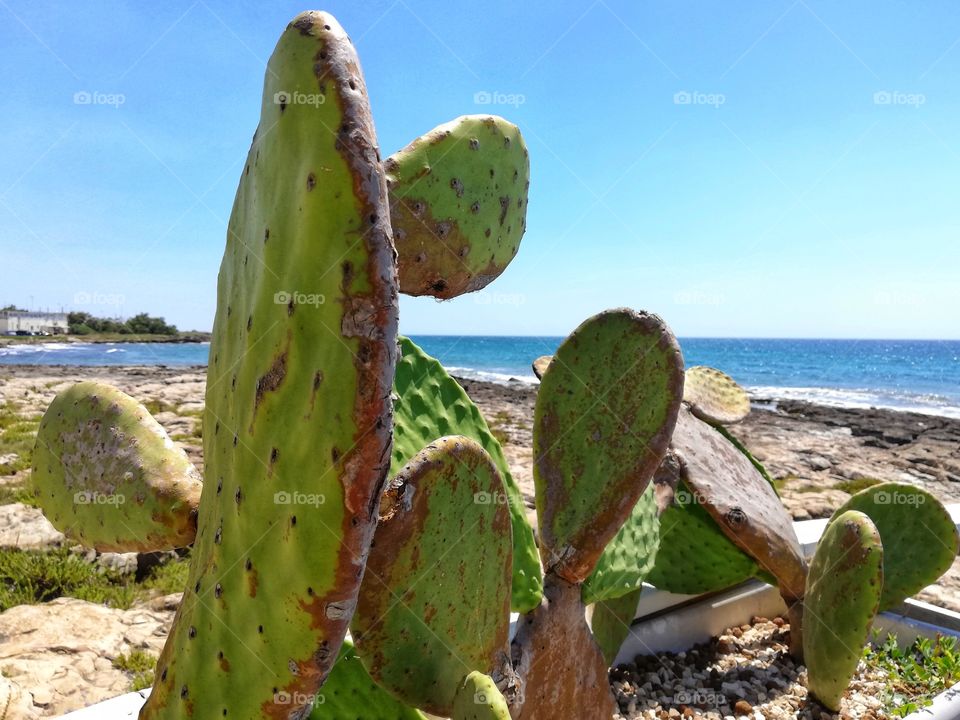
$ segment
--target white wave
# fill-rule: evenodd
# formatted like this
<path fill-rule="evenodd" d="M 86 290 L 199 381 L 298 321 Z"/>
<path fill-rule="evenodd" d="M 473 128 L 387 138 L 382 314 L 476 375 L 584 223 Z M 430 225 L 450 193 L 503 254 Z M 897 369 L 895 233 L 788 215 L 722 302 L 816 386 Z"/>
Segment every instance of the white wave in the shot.
<path fill-rule="evenodd" d="M 960 406 L 944 396 L 893 391 L 880 391 L 865 389 L 848 389 L 817 387 L 750 386 L 747 389 L 753 397 L 781 400 L 799 400 L 832 407 L 860 409 L 876 408 L 943 416 L 960 419 Z"/>
<path fill-rule="evenodd" d="M 473 368 L 457 366 L 444 366 L 448 373 L 465 378 L 505 385 L 509 384 L 512 381 L 518 381 L 527 384 L 536 384 L 539 382 L 534 375 L 521 373 L 515 374 L 478 370 Z"/>
<path fill-rule="evenodd" d="M 69 343 L 47 342 L 48 343 L 24 344 L 16 344 L 0 346 L 0 356 L 8 356 L 31 355 L 50 352 L 69 351 L 83 348 L 90 347 L 91 343 Z"/>

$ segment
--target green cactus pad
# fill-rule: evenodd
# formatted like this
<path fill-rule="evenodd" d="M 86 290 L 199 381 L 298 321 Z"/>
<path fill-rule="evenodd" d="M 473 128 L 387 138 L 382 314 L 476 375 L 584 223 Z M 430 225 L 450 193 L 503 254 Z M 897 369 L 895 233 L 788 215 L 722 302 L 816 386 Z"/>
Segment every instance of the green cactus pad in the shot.
<path fill-rule="evenodd" d="M 759 568 L 754 560 L 730 541 L 686 485 L 680 482 L 673 502 L 660 517 L 660 542 L 653 568 L 647 576 L 646 581 L 658 588 L 669 592 L 685 594 L 698 594 L 718 591 L 740 583 L 758 574 Z"/>
<path fill-rule="evenodd" d="M 653 567 L 660 539 L 658 510 L 652 482 L 637 502 L 630 516 L 604 550 L 591 574 L 582 586 L 582 598 L 585 605 L 616 598 L 641 587 L 643 580 Z"/>
<path fill-rule="evenodd" d="M 354 609 L 365 557 L 377 521 L 376 508 L 388 468 L 391 432 L 390 389 L 395 369 L 397 297 L 386 195 L 364 81 L 353 45 L 336 20 L 327 13 L 302 13 L 286 28 L 267 66 L 259 126 L 240 178 L 218 282 L 218 304 L 209 359 L 204 420 L 205 480 L 187 590 L 158 663 L 157 680 L 140 718 L 283 718 L 303 716 L 334 663 Z M 295 702 L 278 704 L 278 694 Z"/>
<path fill-rule="evenodd" d="M 417 139 L 385 161 L 401 292 L 411 295 L 428 295 L 444 299 L 481 289 L 501 274 L 516 254 L 525 229 L 529 175 L 529 161 L 525 143 L 517 127 L 501 117 L 464 116 L 444 124 Z"/>
<path fill-rule="evenodd" d="M 455 698 L 451 720 L 510 720 L 510 715 L 507 703 L 490 676 L 474 671 L 466 677 L 458 690 Z"/>
<path fill-rule="evenodd" d="M 38 431 L 33 461 L 32 480 L 41 509 L 54 526 L 67 536 L 85 546 L 106 552 L 146 552 L 184 547 L 192 543 L 196 534 L 197 512 L 201 491 L 201 477 L 182 449 L 174 445 L 163 428 L 139 402 L 114 387 L 97 382 L 81 382 L 59 393 L 45 412 Z"/>
<path fill-rule="evenodd" d="M 545 355 L 537 358 L 533 361 L 532 366 L 533 371 L 537 378 L 541 379 L 546 372 L 553 358 L 551 355 Z"/>
<path fill-rule="evenodd" d="M 684 399 L 695 416 L 707 422 L 720 425 L 737 423 L 746 418 L 750 411 L 750 401 L 746 391 L 729 376 L 718 370 L 705 366 L 697 366 L 687 369 L 685 374 Z"/>
<path fill-rule="evenodd" d="M 449 715 L 460 680 L 471 671 L 491 672 L 507 658 L 511 572 L 510 516 L 503 498 L 503 484 L 494 462 L 478 443 L 461 435 L 437 440 L 415 456 L 391 482 L 381 501 L 380 520 L 367 562 L 367 570 L 352 627 L 358 653 L 374 680 L 406 703 L 439 715 Z"/>
<path fill-rule="evenodd" d="M 374 682 L 358 657 L 350 640 L 345 640 L 338 658 L 320 692 L 310 716 L 311 720 L 356 720 L 361 717 L 365 720 L 426 720 L 426 715 L 401 703 Z"/>
<path fill-rule="evenodd" d="M 883 584 L 883 550 L 879 534 L 868 516 L 858 511 L 846 511 L 834 519 L 828 526 L 819 543 L 811 563 L 804 602 L 803 641 L 804 659 L 808 672 L 808 688 L 824 706 L 834 711 L 839 710 L 840 699 L 847 688 L 858 664 L 874 618 L 878 610 Z"/>
<path fill-rule="evenodd" d="M 398 361 L 394 387 L 394 437 L 391 474 L 395 475 L 423 447 L 437 438 L 446 435 L 462 435 L 477 441 L 492 458 L 503 479 L 511 517 L 513 544 L 512 610 L 523 613 L 537 607 L 542 595 L 542 577 L 538 552 L 532 529 L 526 518 L 526 508 L 499 442 L 494 437 L 479 410 L 462 388 L 435 359 L 426 354 L 409 338 L 400 338 L 401 357 Z"/>
<path fill-rule="evenodd" d="M 607 310 L 585 321 L 562 343 L 539 387 L 533 427 L 534 476 L 543 565 L 573 583 L 581 583 L 590 575 L 601 553 L 631 513 L 667 450 L 681 401 L 683 381 L 682 357 L 674 336 L 658 316 L 625 309 Z"/>
<path fill-rule="evenodd" d="M 642 589 L 637 588 L 621 596 L 599 602 L 594 607 L 591 622 L 591 627 L 594 637 L 604 656 L 604 660 L 608 666 L 612 665 L 623 643 L 629 635 L 631 624 L 635 617 Z"/>
<path fill-rule="evenodd" d="M 522 690 L 510 704 L 514 720 L 556 720 L 560 718 L 604 719 L 612 717 L 617 707 L 610 689 L 607 664 L 585 620 L 585 609 L 581 600 L 579 584 L 573 584 L 552 573 L 546 573 L 544 587 L 544 602 L 535 610 L 520 618 L 511 648 L 514 670 L 523 681 Z"/>
<path fill-rule="evenodd" d="M 831 522 L 848 510 L 857 510 L 869 516 L 879 531 L 884 548 L 883 589 L 879 611 L 890 609 L 934 582 L 950 568 L 957 555 L 959 542 L 957 529 L 949 513 L 940 501 L 927 491 L 912 485 L 901 483 L 882 483 L 863 490 L 854 495 L 835 512 Z"/>
<path fill-rule="evenodd" d="M 685 409 L 680 412 L 671 446 L 681 462 L 681 475 L 695 502 L 700 502 L 730 540 L 754 559 L 761 568 L 776 577 L 781 593 L 789 604 L 803 597 L 806 574 L 806 564 L 789 514 L 771 486 L 745 455 L 709 424 L 700 420 Z"/>

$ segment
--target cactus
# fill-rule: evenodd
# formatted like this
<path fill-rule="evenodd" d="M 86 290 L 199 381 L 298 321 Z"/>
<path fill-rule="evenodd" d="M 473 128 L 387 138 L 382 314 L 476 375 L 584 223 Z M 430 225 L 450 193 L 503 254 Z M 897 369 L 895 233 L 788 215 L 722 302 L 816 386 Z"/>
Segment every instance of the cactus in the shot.
<path fill-rule="evenodd" d="M 507 662 L 511 561 L 510 517 L 502 501 L 503 485 L 495 465 L 479 444 L 463 436 L 439 439 L 413 458 L 389 485 L 382 502 L 380 520 L 367 563 L 368 570 L 352 625 L 358 653 L 374 680 L 405 702 L 438 715 L 450 715 L 461 680 L 473 669 L 488 674 Z"/>
<path fill-rule="evenodd" d="M 859 511 L 869 516 L 879 532 L 883 545 L 883 589 L 880 602 L 880 611 L 890 609 L 934 582 L 950 568 L 958 553 L 958 534 L 956 526 L 949 513 L 940 501 L 926 490 L 905 483 L 882 483 L 856 493 L 833 514 L 831 524 L 849 510 Z"/>
<path fill-rule="evenodd" d="M 693 366 L 685 372 L 684 399 L 695 416 L 711 424 L 722 425 L 737 423 L 744 419 L 750 412 L 750 401 L 748 395 L 731 377 L 720 371 L 706 366 Z"/>
<path fill-rule="evenodd" d="M 642 591 L 639 587 L 623 595 L 598 602 L 594 607 L 590 625 L 595 640 L 602 651 L 605 663 L 609 666 L 613 664 L 621 646 L 630 633 L 631 624 L 636 615 L 638 604 Z"/>
<path fill-rule="evenodd" d="M 200 474 L 143 405 L 114 387 L 96 382 L 81 382 L 59 393 L 44 415 L 38 431 L 32 473 L 37 499 L 47 518 L 69 538 L 100 551 L 130 552 L 172 549 L 189 545 L 195 537 L 201 486 Z"/>
<path fill-rule="evenodd" d="M 533 371 L 536 377 L 542 380 L 543 376 L 546 372 L 553 358 L 551 355 L 545 355 L 537 358 L 533 361 L 532 366 Z"/>
<path fill-rule="evenodd" d="M 807 580 L 805 603 L 806 608 L 803 635 L 804 656 L 808 672 L 808 688 L 830 710 L 838 711 L 841 697 L 855 671 L 874 618 L 878 610 L 883 582 L 883 553 L 879 533 L 867 515 L 851 509 L 836 517 L 828 526 L 816 550 Z"/>
<path fill-rule="evenodd" d="M 591 574 L 582 585 L 582 598 L 585 605 L 613 599 L 640 588 L 644 579 L 653 567 L 660 540 L 658 510 L 653 484 L 650 484 L 637 502 L 630 516 L 604 550 Z"/>
<path fill-rule="evenodd" d="M 289 24 L 267 66 L 260 126 L 244 168 L 228 230 L 228 240 L 218 282 L 218 302 L 208 372 L 204 445 L 206 474 L 188 587 L 157 667 L 157 681 L 140 718 L 290 716 L 305 713 L 337 657 L 355 602 L 376 519 L 377 499 L 388 469 L 391 425 L 390 388 L 395 366 L 397 302 L 386 194 L 364 85 L 354 47 L 332 15 L 306 12 Z M 322 94 L 324 103 L 289 104 L 283 99 L 293 92 Z M 325 302 L 298 304 L 301 292 Z M 294 701 L 280 707 L 277 693 Z"/>
<path fill-rule="evenodd" d="M 490 676 L 474 671 L 467 675 L 457 692 L 454 702 L 451 720 L 511 720 L 508 705 Z"/>
<path fill-rule="evenodd" d="M 519 612 L 529 611 L 539 604 L 542 593 L 542 578 L 537 548 L 521 494 L 511 474 L 501 446 L 491 433 L 481 413 L 462 388 L 435 359 L 426 354 L 408 338 L 401 338 L 394 388 L 394 439 L 391 474 L 395 474 L 424 446 L 443 435 L 464 435 L 479 443 L 491 457 L 503 478 L 506 497 L 511 516 L 513 543 L 512 609 Z"/>
<path fill-rule="evenodd" d="M 501 274 L 515 255 L 524 232 L 529 176 L 529 161 L 526 146 L 516 126 L 497 116 L 463 116 L 430 131 L 387 159 L 384 164 L 390 196 L 391 218 L 398 255 L 400 290 L 408 295 L 429 295 L 444 299 L 481 289 Z"/>
<path fill-rule="evenodd" d="M 543 565 L 572 583 L 582 583 L 589 575 L 607 544 L 632 511 L 666 451 L 678 412 L 683 383 L 682 358 L 675 340 L 659 317 L 623 309 L 602 312 L 581 324 L 561 345 L 539 388 L 533 427 L 534 476 Z"/>

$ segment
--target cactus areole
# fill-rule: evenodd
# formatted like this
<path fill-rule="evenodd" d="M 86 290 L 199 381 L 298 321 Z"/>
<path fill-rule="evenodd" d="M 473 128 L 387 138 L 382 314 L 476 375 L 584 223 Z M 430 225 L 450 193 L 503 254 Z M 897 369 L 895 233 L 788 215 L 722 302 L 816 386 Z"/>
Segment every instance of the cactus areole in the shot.
<path fill-rule="evenodd" d="M 241 176 L 218 282 L 218 304 L 210 353 L 204 421 L 205 479 L 188 586 L 157 668 L 155 686 L 140 718 L 304 718 L 336 659 L 354 608 L 378 512 L 379 495 L 390 463 L 391 389 L 396 360 L 397 286 L 385 185 L 363 77 L 352 43 L 332 15 L 310 11 L 297 17 L 282 35 L 267 67 L 260 123 Z M 323 302 L 301 304 L 300 296 L 323 298 Z M 316 102 L 294 102 L 305 95 Z"/>

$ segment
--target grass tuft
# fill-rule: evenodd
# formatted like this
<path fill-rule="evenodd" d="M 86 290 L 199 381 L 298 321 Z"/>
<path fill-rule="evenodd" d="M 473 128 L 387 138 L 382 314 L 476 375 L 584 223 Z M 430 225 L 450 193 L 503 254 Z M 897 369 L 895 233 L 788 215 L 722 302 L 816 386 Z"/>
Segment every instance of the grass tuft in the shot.
<path fill-rule="evenodd" d="M 130 691 L 134 691 L 152 687 L 157 658 L 140 650 L 135 650 L 128 654 L 122 654 L 112 661 L 113 667 L 126 673 L 131 676 L 131 682 Z"/>

